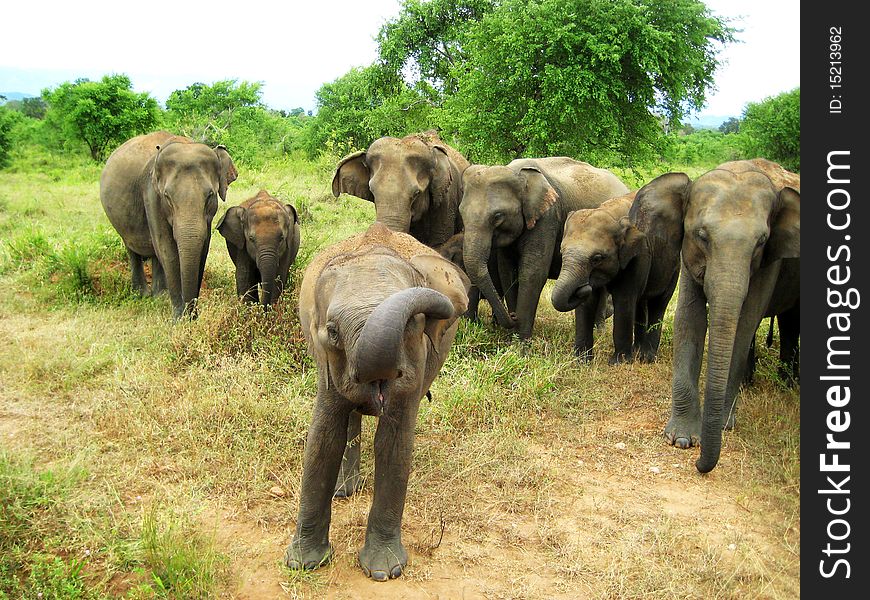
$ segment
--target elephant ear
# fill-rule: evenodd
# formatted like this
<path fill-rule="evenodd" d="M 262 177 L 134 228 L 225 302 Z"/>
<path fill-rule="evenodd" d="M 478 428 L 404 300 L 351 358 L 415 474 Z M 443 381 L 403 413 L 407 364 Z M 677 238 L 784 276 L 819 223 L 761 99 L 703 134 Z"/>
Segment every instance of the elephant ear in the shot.
<path fill-rule="evenodd" d="M 621 217 L 619 224 L 620 226 L 618 253 L 620 265 L 620 269 L 624 269 L 628 266 L 629 262 L 641 253 L 644 249 L 646 245 L 646 235 L 635 226 L 631 224 L 629 217 Z"/>
<path fill-rule="evenodd" d="M 293 220 L 293 222 L 298 224 L 299 220 L 297 211 L 293 205 L 288 203 L 284 205 L 285 210 L 286 210 Z"/>
<path fill-rule="evenodd" d="M 347 156 L 341 160 L 337 166 L 332 183 L 332 192 L 335 197 L 339 197 L 342 192 L 373 202 L 374 196 L 369 187 L 370 172 L 365 161 L 366 151 L 360 151 Z"/>
<path fill-rule="evenodd" d="M 214 150 L 219 160 L 221 170 L 219 182 L 219 196 L 225 202 L 228 188 L 238 177 L 238 172 L 225 146 L 219 144 Z"/>
<path fill-rule="evenodd" d="M 684 215 L 691 187 L 691 180 L 685 173 L 674 172 L 661 175 L 638 190 L 629 212 L 630 222 L 649 237 L 657 237 L 664 238 L 668 244 L 677 247 L 682 245 Z"/>
<path fill-rule="evenodd" d="M 435 163 L 429 189 L 431 203 L 430 206 L 437 209 L 446 205 L 448 195 L 453 179 L 453 169 L 446 148 L 440 145 L 432 145 L 432 151 Z"/>
<path fill-rule="evenodd" d="M 777 203 L 779 207 L 771 222 L 769 239 L 765 247 L 765 252 L 762 264 L 768 264 L 780 259 L 800 257 L 800 193 L 791 187 L 785 187 L 779 192 Z"/>
<path fill-rule="evenodd" d="M 524 186 L 524 195 L 522 201 L 522 212 L 527 229 L 534 228 L 538 220 L 546 214 L 556 203 L 559 198 L 558 194 L 541 171 L 537 167 L 527 166 L 520 169 L 519 174 Z"/>
<path fill-rule="evenodd" d="M 246 209 L 240 206 L 232 206 L 226 210 L 217 223 L 216 228 L 223 237 L 234 246 L 240 249 L 244 249 L 246 245 L 245 241 L 244 226 L 243 222 L 246 214 Z"/>
<path fill-rule="evenodd" d="M 471 283 L 466 274 L 454 264 L 441 256 L 425 254 L 412 257 L 409 261 L 422 276 L 424 285 L 445 295 L 454 306 L 454 316 L 449 319 L 428 319 L 425 329 L 431 340 L 437 345 L 444 333 L 468 308 L 468 293 L 471 287 Z"/>

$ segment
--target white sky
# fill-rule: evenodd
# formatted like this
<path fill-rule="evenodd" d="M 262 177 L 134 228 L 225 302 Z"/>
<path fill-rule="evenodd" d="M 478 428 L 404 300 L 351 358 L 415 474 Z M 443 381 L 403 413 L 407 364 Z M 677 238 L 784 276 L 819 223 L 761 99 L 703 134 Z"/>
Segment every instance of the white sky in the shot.
<path fill-rule="evenodd" d="M 315 108 L 314 93 L 322 83 L 334 80 L 354 66 L 368 66 L 376 57 L 375 37 L 382 23 L 398 14 L 401 0 L 229 1 L 152 0 L 134 3 L 100 0 L 7 2 L 0 25 L 0 92 L 40 93 L 41 89 L 80 77 L 96 79 L 107 73 L 126 73 L 137 91 L 147 91 L 163 102 L 170 92 L 197 82 L 211 83 L 224 78 L 263 82 L 263 101 L 272 108 Z M 744 30 L 736 35 L 743 43 L 729 45 L 719 57 L 727 61 L 716 76 L 716 87 L 701 114 L 739 116 L 746 102 L 759 100 L 799 86 L 800 51 L 799 0 L 705 0 L 716 15 L 743 18 L 731 24 Z"/>

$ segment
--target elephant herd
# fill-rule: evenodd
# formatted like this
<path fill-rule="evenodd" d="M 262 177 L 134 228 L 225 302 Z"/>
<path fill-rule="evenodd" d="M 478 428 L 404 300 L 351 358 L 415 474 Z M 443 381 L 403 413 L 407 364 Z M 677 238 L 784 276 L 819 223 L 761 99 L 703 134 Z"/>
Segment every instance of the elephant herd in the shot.
<path fill-rule="evenodd" d="M 400 576 L 408 558 L 400 535 L 418 408 L 447 357 L 461 316 L 476 319 L 479 298 L 490 303 L 495 322 L 529 340 L 541 294 L 548 279 L 556 279 L 550 301 L 559 312 L 575 311 L 575 355 L 586 361 L 592 357 L 594 328 L 612 302 L 614 351 L 610 363 L 656 360 L 665 310 L 678 284 L 679 292 L 673 327 L 672 410 L 664 434 L 670 444 L 683 448 L 701 444 L 697 470 L 707 473 L 718 463 L 723 428 L 733 428 L 738 388 L 753 370 L 755 333 L 764 317 L 777 318 L 783 375 L 798 381 L 799 355 L 800 177 L 765 159 L 727 162 L 692 180 L 684 173 L 665 173 L 633 192 L 612 172 L 565 157 L 518 159 L 504 166 L 472 165 L 432 131 L 400 138 L 384 137 L 339 162 L 331 185 L 336 198 L 344 192 L 375 203 L 376 221 L 368 230 L 324 249 L 311 260 L 303 275 L 298 306 L 302 330 L 318 369 L 317 398 L 305 448 L 297 530 L 283 560 L 290 569 L 313 569 L 327 563 L 333 555 L 329 534 L 332 498 L 351 496 L 360 486 L 358 438 L 363 414 L 376 416 L 374 495 L 359 565 L 369 577 L 381 581 Z M 218 196 L 222 199 L 238 174 L 224 146 L 213 148 L 164 131 L 130 139 L 107 160 L 100 182 L 101 202 L 128 250 L 134 290 L 146 293 L 143 260 L 152 260 L 152 293 L 168 290 L 175 318 L 195 314 Z M 227 210 L 217 223 L 236 269 L 236 291 L 241 298 L 268 306 L 279 297 L 299 248 L 300 230 L 296 208 L 263 192 Z M 706 340 L 708 354 L 703 413 L 699 401 L 699 378 Z"/>

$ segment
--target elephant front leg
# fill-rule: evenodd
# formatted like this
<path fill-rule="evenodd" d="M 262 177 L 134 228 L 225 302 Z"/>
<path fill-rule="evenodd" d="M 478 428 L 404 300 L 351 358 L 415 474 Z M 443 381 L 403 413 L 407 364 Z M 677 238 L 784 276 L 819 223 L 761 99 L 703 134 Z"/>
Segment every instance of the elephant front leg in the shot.
<path fill-rule="evenodd" d="M 166 279 L 166 275 L 160 262 L 156 256 L 151 258 L 152 272 L 152 296 L 157 296 L 167 290 Z"/>
<path fill-rule="evenodd" d="M 673 293 L 673 287 L 663 295 L 650 298 L 646 301 L 646 319 L 636 327 L 636 345 L 638 360 L 649 363 L 655 362 L 660 345 L 664 316 L 668 305 Z M 638 337 L 637 329 L 642 329 Z"/>
<path fill-rule="evenodd" d="M 358 411 L 352 411 L 349 416 L 347 435 L 347 442 L 334 492 L 334 498 L 348 498 L 361 488 L 360 467 L 361 424 L 362 416 Z"/>
<path fill-rule="evenodd" d="M 672 391 L 672 407 L 670 419 L 665 428 L 664 433 L 669 443 L 684 449 L 699 443 L 701 432 L 701 418 L 698 385 L 707 327 L 706 298 L 701 287 L 695 283 L 684 266 L 680 278 L 680 293 L 674 321 L 674 349 Z"/>
<path fill-rule="evenodd" d="M 365 543 L 359 554 L 359 562 L 366 575 L 378 581 L 399 577 L 408 561 L 407 552 L 401 541 L 401 525 L 411 466 L 414 437 L 414 428 L 419 400 L 410 403 L 396 397 L 393 402 L 393 409 L 380 417 L 375 437 L 375 472 L 374 497 L 368 520 Z"/>
<path fill-rule="evenodd" d="M 613 327 L 613 333 L 614 353 L 609 361 L 610 365 L 632 361 L 633 332 L 636 313 L 637 295 L 634 289 L 626 289 L 628 285 L 614 288 L 612 295 L 614 304 Z"/>
<path fill-rule="evenodd" d="M 351 406 L 331 390 L 324 390 L 321 384 L 313 418 L 306 443 L 303 466 L 300 506 L 295 535 L 284 556 L 284 564 L 291 569 L 315 569 L 326 564 L 333 558 L 333 548 L 329 541 L 329 529 L 331 518 L 331 503 L 345 445 Z"/>
<path fill-rule="evenodd" d="M 574 353 L 581 362 L 590 362 L 593 357 L 594 329 L 599 306 L 607 295 L 603 288 L 598 290 L 593 291 L 587 299 L 575 308 L 575 330 Z"/>
<path fill-rule="evenodd" d="M 143 257 L 127 248 L 128 257 L 132 280 L 132 289 L 140 295 L 145 296 L 147 293 L 147 289 L 143 264 L 144 260 Z"/>

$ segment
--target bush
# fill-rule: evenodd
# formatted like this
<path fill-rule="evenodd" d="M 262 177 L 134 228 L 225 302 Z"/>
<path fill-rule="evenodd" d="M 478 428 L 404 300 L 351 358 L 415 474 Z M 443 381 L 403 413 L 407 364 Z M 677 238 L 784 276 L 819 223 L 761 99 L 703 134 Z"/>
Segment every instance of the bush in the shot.
<path fill-rule="evenodd" d="M 744 110 L 741 126 L 745 151 L 751 157 L 760 156 L 779 163 L 785 168 L 796 172 L 800 172 L 800 87 L 756 103 L 749 103 Z"/>

